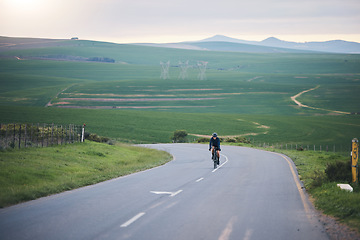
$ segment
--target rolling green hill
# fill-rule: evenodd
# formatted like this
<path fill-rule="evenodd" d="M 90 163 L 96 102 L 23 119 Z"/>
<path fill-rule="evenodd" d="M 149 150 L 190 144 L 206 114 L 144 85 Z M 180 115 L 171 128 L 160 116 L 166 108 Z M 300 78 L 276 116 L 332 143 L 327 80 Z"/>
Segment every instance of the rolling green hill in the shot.
<path fill-rule="evenodd" d="M 250 137 L 259 142 L 284 143 L 333 144 L 342 144 L 346 146 L 353 137 L 358 137 L 360 133 L 359 115 L 344 114 L 338 112 L 353 113 L 360 112 L 360 55 L 305 53 L 256 53 L 205 51 L 162 48 L 78 40 L 47 40 L 0 38 L 0 122 L 46 122 L 87 124 L 89 131 L 99 134 L 131 142 L 168 142 L 173 131 L 177 129 L 184 129 L 193 134 L 207 135 L 216 130 L 221 135 L 242 135 Z M 170 79 L 160 79 L 161 71 L 160 61 L 170 61 L 169 72 Z M 198 60 L 208 62 L 204 80 L 199 80 Z M 179 61 L 189 61 L 186 78 L 181 80 Z M 308 107 L 299 107 L 291 97 L 310 89 L 295 99 Z M 95 62 L 88 59 L 105 59 L 113 59 L 116 63 Z"/>

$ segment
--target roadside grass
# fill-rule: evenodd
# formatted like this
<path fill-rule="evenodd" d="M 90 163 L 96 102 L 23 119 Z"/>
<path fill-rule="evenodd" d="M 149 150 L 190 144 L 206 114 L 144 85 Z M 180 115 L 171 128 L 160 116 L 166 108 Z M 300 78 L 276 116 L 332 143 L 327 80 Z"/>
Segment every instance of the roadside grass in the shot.
<path fill-rule="evenodd" d="M 121 144 L 111 145 L 87 141 L 86 142 L 42 148 L 30 148 L 18 150 L 12 150 L 0 151 L 0 207 L 4 207 L 22 202 L 31 200 L 61 192 L 100 182 L 121 176 L 140 171 L 164 164 L 172 159 L 168 153 L 154 150 Z"/>

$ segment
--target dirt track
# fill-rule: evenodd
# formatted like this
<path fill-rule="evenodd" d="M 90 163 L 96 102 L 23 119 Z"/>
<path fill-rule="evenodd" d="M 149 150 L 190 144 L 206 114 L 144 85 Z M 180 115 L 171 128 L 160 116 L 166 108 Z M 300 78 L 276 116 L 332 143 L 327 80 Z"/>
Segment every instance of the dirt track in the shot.
<path fill-rule="evenodd" d="M 291 97 L 291 100 L 295 102 L 299 107 L 309 108 L 312 109 L 328 111 L 337 114 L 352 114 L 349 112 L 345 112 L 341 111 L 331 110 L 320 108 L 313 107 L 303 104 L 297 100 L 295 99 L 297 98 L 303 94 L 307 92 L 313 91 L 314 90 L 320 87 L 320 85 L 319 85 L 315 87 L 307 90 L 305 90 Z"/>

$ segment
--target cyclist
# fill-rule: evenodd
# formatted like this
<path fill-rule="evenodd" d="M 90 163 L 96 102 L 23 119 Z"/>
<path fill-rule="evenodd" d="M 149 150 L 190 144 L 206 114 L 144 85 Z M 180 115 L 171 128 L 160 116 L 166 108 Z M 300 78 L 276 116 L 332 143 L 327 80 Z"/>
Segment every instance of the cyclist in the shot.
<path fill-rule="evenodd" d="M 209 147 L 209 151 L 212 151 L 212 155 L 214 156 L 214 152 L 215 150 L 218 157 L 218 160 L 219 158 L 220 160 L 220 155 L 219 151 L 221 151 L 220 146 L 220 140 L 217 136 L 217 133 L 214 132 L 212 135 L 212 136 L 210 140 Z M 218 161 L 218 165 L 220 164 L 219 159 Z"/>

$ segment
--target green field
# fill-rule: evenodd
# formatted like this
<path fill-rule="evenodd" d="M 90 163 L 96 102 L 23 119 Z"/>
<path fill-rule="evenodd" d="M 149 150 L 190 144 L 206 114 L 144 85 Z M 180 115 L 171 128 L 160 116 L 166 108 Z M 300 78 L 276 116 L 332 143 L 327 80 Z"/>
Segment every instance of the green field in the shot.
<path fill-rule="evenodd" d="M 22 39 L 0 37 L 0 123 L 45 123 L 86 125 L 86 131 L 127 143 L 149 143 L 170 142 L 175 130 L 187 130 L 189 142 L 203 135 L 209 136 L 214 130 L 223 138 L 239 136 L 251 139 L 252 146 L 278 146 L 292 148 L 299 146 L 315 148 L 316 152 L 284 151 L 294 160 L 302 180 L 314 198 L 316 206 L 359 230 L 359 214 L 358 191 L 352 195 L 340 191 L 334 183 L 323 178 L 323 185 L 313 186 L 313 181 L 324 175 L 326 165 L 337 160 L 348 162 L 351 140 L 355 137 L 360 138 L 360 54 L 286 53 L 240 53 L 160 48 L 89 41 Z M 120 171 L 125 170 L 124 174 L 143 169 L 143 167 L 128 170 L 118 164 L 119 156 L 128 151 L 125 147 L 119 150 L 109 146 L 96 146 L 91 144 L 59 146 L 43 149 L 31 149 L 0 151 L 1 163 L 6 165 L 1 176 L 6 199 L 1 199 L 2 206 L 89 184 L 118 176 Z M 205 80 L 198 80 L 197 60 L 208 62 Z M 171 62 L 169 73 L 170 79 L 160 79 L 161 72 L 160 61 Z M 180 73 L 179 61 L 188 61 L 187 79 L 179 79 Z M 80 173 L 79 179 L 73 181 L 71 175 L 75 168 L 81 169 L 85 175 L 91 175 L 91 179 L 83 179 Z M 87 61 L 88 58 L 114 59 L 115 63 Z M 299 107 L 291 97 L 308 90 L 295 99 L 308 107 Z M 132 157 L 142 154 L 138 149 L 130 149 Z M 42 185 L 44 179 L 56 179 L 47 186 Z M 27 178 L 35 182 L 30 186 L 22 184 Z M 59 181 L 53 170 L 61 168 Z M 335 150 L 342 154 L 324 153 L 327 147 L 331 152 Z M 15 164 L 20 170 L 19 175 L 13 174 Z M 105 169 L 100 166 L 105 160 L 107 165 Z M 33 167 L 26 159 L 32 157 Z M 77 158 L 81 158 L 83 163 L 77 164 Z M 45 161 L 49 157 L 57 161 Z M 74 166 L 66 166 L 68 160 Z M 89 160 L 93 166 L 87 166 Z M 319 152 L 321 146 L 324 152 Z"/>
<path fill-rule="evenodd" d="M 0 38 L 1 42 L 15 40 L 26 44 L 9 47 L 0 47 L 0 113 L 0 122 L 40 122 L 65 124 L 70 123 L 81 124 L 86 122 L 88 131 L 128 142 L 169 142 L 171 134 L 177 129 L 183 129 L 190 133 L 200 135 L 208 135 L 215 131 L 224 136 L 239 135 L 250 137 L 257 142 L 293 144 L 319 144 L 339 145 L 338 149 L 347 150 L 351 139 L 360 135 L 359 115 L 350 115 L 360 111 L 360 55 L 352 54 L 290 53 L 239 53 L 174 49 L 117 44 L 89 41 L 72 41 L 68 40 L 38 44 L 29 44 L 33 39 L 14 39 Z M 198 80 L 197 61 L 208 61 L 205 80 Z M 171 61 L 169 72 L 170 79 L 160 79 L 161 72 L 160 61 Z M 190 66 L 185 80 L 179 79 L 180 69 L 178 62 L 187 60 Z M 318 86 L 315 90 L 303 94 L 295 99 L 312 108 L 299 107 L 290 97 Z M 107 58 L 113 59 L 116 63 L 91 62 L 85 60 L 92 57 Z"/>
<path fill-rule="evenodd" d="M 208 135 L 215 131 L 224 136 L 244 136 L 258 143 L 283 144 L 304 144 L 317 145 L 317 150 L 321 144 L 323 148 L 329 144 L 331 151 L 335 143 L 337 152 L 341 150 L 348 152 L 352 137 L 360 128 L 357 116 L 348 115 L 342 116 L 286 116 L 212 113 L 184 113 L 110 109 L 110 110 L 46 108 L 38 107 L 0 106 L 0 113 L 3 122 L 29 122 L 33 123 L 52 122 L 59 124 L 66 122 L 77 124 L 86 123 L 86 131 L 113 138 L 123 142 L 140 143 L 170 142 L 173 132 L 178 129 L 185 129 L 189 134 Z"/>

